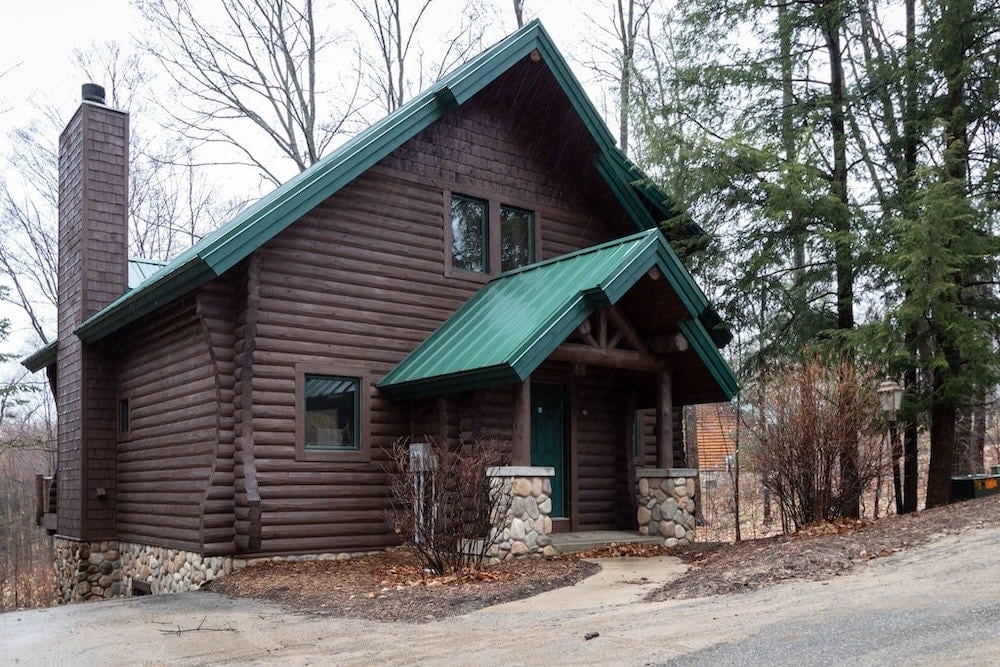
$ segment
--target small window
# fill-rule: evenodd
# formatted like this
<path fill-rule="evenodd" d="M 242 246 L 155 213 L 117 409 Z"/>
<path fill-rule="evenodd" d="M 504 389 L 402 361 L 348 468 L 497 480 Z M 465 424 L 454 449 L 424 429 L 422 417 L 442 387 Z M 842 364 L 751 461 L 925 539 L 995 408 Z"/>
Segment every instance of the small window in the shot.
<path fill-rule="evenodd" d="M 129 433 L 130 425 L 129 400 L 126 398 L 119 400 L 118 409 L 118 430 L 120 435 L 124 435 Z"/>
<path fill-rule="evenodd" d="M 534 212 L 505 205 L 501 207 L 501 271 L 508 271 L 534 262 Z"/>
<path fill-rule="evenodd" d="M 451 201 L 452 249 L 452 267 L 480 273 L 489 273 L 488 226 L 488 205 L 486 201 L 454 194 Z"/>
<path fill-rule="evenodd" d="M 359 451 L 361 447 L 359 431 L 360 417 L 359 378 L 325 375 L 306 374 L 304 385 L 305 398 L 304 413 L 304 444 L 306 450 L 336 450 Z"/>

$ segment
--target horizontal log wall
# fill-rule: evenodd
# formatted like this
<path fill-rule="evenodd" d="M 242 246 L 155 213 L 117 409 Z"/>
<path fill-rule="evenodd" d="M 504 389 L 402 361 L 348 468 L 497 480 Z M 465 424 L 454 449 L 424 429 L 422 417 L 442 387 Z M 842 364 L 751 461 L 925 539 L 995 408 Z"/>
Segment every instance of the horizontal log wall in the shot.
<path fill-rule="evenodd" d="M 198 310 L 204 333 L 209 343 L 209 351 L 216 379 L 217 429 L 216 451 L 210 467 L 209 485 L 204 494 L 202 520 L 202 541 L 204 553 L 210 555 L 232 554 L 235 549 L 234 514 L 234 422 L 235 338 L 234 326 L 236 306 L 242 286 L 233 273 L 205 286 L 198 294 Z"/>
<path fill-rule="evenodd" d="M 618 507 L 630 501 L 622 492 L 627 475 L 627 455 L 625 437 L 627 388 L 613 371 L 588 367 L 586 376 L 573 378 L 570 407 L 575 412 L 575 432 L 577 455 L 577 495 L 575 504 L 578 512 L 579 529 L 584 530 L 611 529 L 619 528 Z"/>
<path fill-rule="evenodd" d="M 216 456 L 219 427 L 219 397 L 218 378 L 210 344 L 197 314 L 194 298 L 188 298 L 142 321 L 122 337 L 124 344 L 118 358 L 118 384 L 120 395 L 129 401 L 130 432 L 119 440 L 117 451 L 117 532 L 118 539 L 195 551 L 202 551 L 202 514 Z"/>
<path fill-rule="evenodd" d="M 656 424 L 656 409 L 645 409 L 640 411 L 640 429 L 639 433 L 642 440 L 640 466 L 657 467 L 657 447 L 655 430 Z M 683 407 L 675 407 L 672 413 L 673 439 L 673 467 L 682 468 L 687 466 L 687 462 L 685 442 L 685 433 L 683 423 Z"/>
<path fill-rule="evenodd" d="M 593 147 L 553 152 L 547 135 L 532 130 L 522 107 L 515 109 L 504 95 L 484 95 L 449 114 L 270 241 L 261 251 L 259 298 L 253 338 L 252 445 L 261 500 L 262 554 L 369 549 L 393 544 L 396 539 L 383 517 L 387 506 L 386 449 L 402 436 L 444 435 L 451 445 L 476 437 L 510 453 L 512 394 L 509 388 L 448 399 L 444 405 L 393 405 L 375 389 L 376 383 L 481 287 L 481 281 L 448 277 L 445 265 L 446 192 L 454 190 L 477 196 L 493 197 L 537 210 L 541 227 L 538 256 L 544 258 L 615 238 L 632 230 L 619 213 L 613 218 L 608 206 L 594 207 L 595 187 L 581 187 L 580 170 L 593 171 L 590 162 L 575 158 Z M 295 371 L 297 363 L 347 375 L 364 374 L 371 383 L 369 424 L 363 435 L 371 444 L 370 462 L 305 461 L 295 459 Z M 237 459 L 236 533 L 250 522 L 240 500 L 242 491 Z M 494 85 L 516 86 L 516 79 Z"/>

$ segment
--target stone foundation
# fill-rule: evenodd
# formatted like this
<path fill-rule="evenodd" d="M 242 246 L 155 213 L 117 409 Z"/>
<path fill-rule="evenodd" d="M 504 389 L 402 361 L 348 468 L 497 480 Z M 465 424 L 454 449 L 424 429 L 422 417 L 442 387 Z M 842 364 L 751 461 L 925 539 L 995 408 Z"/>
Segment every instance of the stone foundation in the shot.
<path fill-rule="evenodd" d="M 62 603 L 117 597 L 123 594 L 123 581 L 122 558 L 116 541 L 96 542 L 77 542 L 57 537 L 54 541 L 55 602 Z"/>
<path fill-rule="evenodd" d="M 550 517 L 551 509 L 551 477 L 555 475 L 553 467 L 503 466 L 489 469 L 487 473 L 493 485 L 502 486 L 510 501 L 502 526 L 498 530 L 502 531 L 489 555 L 498 560 L 534 555 L 550 556 L 555 553 L 551 543 L 552 521 Z"/>
<path fill-rule="evenodd" d="M 640 535 L 656 535 L 662 537 L 665 546 L 669 547 L 690 545 L 695 539 L 695 502 L 694 497 L 698 471 L 694 469 L 667 469 L 648 468 L 636 470 L 638 503 L 637 516 Z"/>
<path fill-rule="evenodd" d="M 81 542 L 58 537 L 54 540 L 55 602 L 58 604 L 136 595 L 136 582 L 146 586 L 151 594 L 170 593 L 195 590 L 205 583 L 243 567 L 267 561 L 334 560 L 348 560 L 353 556 L 347 553 L 249 558 L 235 558 L 223 556 L 206 556 L 188 551 L 164 547 L 117 541 Z"/>

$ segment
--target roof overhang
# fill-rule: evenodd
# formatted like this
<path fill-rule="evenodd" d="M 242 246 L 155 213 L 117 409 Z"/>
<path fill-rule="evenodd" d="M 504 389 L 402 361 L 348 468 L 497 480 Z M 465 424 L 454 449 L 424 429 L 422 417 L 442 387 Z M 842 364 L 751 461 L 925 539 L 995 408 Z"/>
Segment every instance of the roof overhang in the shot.
<path fill-rule="evenodd" d="M 379 383 L 378 387 L 393 399 L 409 399 L 471 390 L 524 381 L 594 310 L 615 304 L 654 267 L 662 274 L 689 318 L 676 323 L 718 389 L 717 399 L 730 399 L 738 389 L 735 377 L 700 318 L 709 309 L 707 301 L 659 230 L 653 229 L 531 265 L 500 275 L 479 291 Z"/>
<path fill-rule="evenodd" d="M 58 345 L 58 341 L 53 341 L 22 360 L 21 364 L 31 372 L 36 372 L 56 363 L 57 359 Z"/>

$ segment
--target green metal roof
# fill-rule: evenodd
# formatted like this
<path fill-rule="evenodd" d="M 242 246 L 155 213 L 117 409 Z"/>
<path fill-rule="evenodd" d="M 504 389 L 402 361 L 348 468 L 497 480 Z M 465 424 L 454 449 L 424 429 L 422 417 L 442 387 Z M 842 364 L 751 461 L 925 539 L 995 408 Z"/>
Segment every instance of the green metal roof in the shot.
<path fill-rule="evenodd" d="M 127 264 L 128 271 L 127 282 L 127 289 L 131 290 L 136 288 L 156 273 L 165 266 L 167 262 L 149 259 L 139 258 L 129 258 Z"/>
<path fill-rule="evenodd" d="M 653 229 L 504 273 L 485 286 L 381 381 L 379 388 L 395 398 L 412 398 L 523 381 L 550 355 L 595 308 L 616 303 L 651 267 L 658 266 L 692 317 L 681 326 L 691 345 L 726 397 L 731 398 L 737 391 L 736 379 L 698 318 L 709 305 L 658 229 Z"/>
<path fill-rule="evenodd" d="M 459 104 L 460 106 L 536 49 L 598 146 L 597 167 L 639 228 L 648 230 L 658 222 L 641 202 L 632 185 L 637 182 L 599 115 L 540 22 L 535 20 L 463 65 L 388 116 L 366 129 L 323 159 L 255 202 L 232 220 L 187 250 L 144 282 L 83 322 L 75 331 L 86 342 L 96 341 L 209 281 L 241 261 L 282 230 Z"/>

